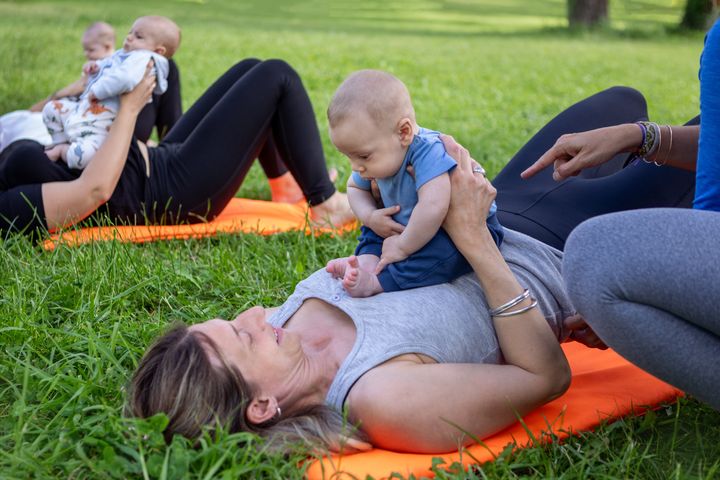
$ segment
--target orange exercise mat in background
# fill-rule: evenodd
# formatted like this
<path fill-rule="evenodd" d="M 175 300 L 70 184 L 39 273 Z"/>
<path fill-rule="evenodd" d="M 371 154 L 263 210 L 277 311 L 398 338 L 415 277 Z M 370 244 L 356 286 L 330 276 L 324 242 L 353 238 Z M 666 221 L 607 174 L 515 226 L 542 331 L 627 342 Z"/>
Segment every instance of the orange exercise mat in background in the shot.
<path fill-rule="evenodd" d="M 212 222 L 180 225 L 113 226 L 70 229 L 52 237 L 44 243 L 44 248 L 51 250 L 60 243 L 68 245 L 76 245 L 96 241 L 119 240 L 119 241 L 139 243 L 162 240 L 194 238 L 213 236 L 219 233 L 235 233 L 240 232 L 267 235 L 294 230 L 307 229 L 306 215 L 307 207 L 305 203 L 293 204 L 275 203 L 267 201 L 233 198 L 225 209 Z M 350 223 L 339 230 L 345 231 L 354 229 L 356 224 Z M 331 231 L 328 229 L 316 229 L 315 231 Z"/>
<path fill-rule="evenodd" d="M 398 453 L 377 449 L 353 455 L 328 458 L 321 462 L 317 461 L 310 466 L 308 473 L 309 480 L 328 479 L 365 479 L 368 474 L 376 479 L 387 478 L 394 471 L 406 477 L 413 473 L 417 476 L 432 476 L 430 469 L 433 457 L 441 457 L 447 466 L 460 461 L 466 468 L 473 463 L 491 461 L 509 444 L 514 443 L 520 448 L 532 442 L 527 430 L 536 438 L 549 441 L 548 431 L 559 440 L 575 432 L 591 430 L 605 420 L 610 420 L 631 414 L 638 414 L 663 402 L 669 402 L 682 393 L 678 390 L 637 368 L 610 350 L 603 351 L 587 348 L 575 342 L 562 345 L 572 368 L 572 383 L 570 389 L 561 397 L 541 407 L 524 417 L 525 427 L 518 423 L 493 436 L 483 440 L 485 445 L 473 445 L 462 452 L 435 455 Z"/>

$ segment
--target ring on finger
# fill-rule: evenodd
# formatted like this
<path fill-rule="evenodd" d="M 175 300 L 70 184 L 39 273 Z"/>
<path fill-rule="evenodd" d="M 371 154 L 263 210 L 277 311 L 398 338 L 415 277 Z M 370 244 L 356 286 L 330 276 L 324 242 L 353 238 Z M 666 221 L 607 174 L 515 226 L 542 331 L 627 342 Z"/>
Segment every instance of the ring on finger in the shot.
<path fill-rule="evenodd" d="M 485 169 L 481 166 L 477 165 L 472 168 L 473 173 L 481 173 L 484 177 L 486 173 Z"/>

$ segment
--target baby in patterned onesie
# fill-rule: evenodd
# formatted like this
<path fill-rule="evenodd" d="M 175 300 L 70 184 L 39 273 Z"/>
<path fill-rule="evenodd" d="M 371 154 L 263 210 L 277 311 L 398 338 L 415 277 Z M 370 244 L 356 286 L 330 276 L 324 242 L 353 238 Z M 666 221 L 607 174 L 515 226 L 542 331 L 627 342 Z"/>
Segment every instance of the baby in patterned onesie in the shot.
<path fill-rule="evenodd" d="M 43 109 L 43 119 L 52 138 L 53 146 L 45 152 L 52 162 L 62 158 L 71 168 L 81 169 L 85 167 L 103 142 L 118 111 L 120 95 L 133 89 L 143 78 L 149 61 L 153 59 L 157 85 L 154 93 L 163 94 L 167 87 L 168 61 L 180 45 L 180 29 L 171 19 L 159 16 L 144 16 L 135 21 L 123 44 L 123 48 L 118 50 L 109 57 L 98 61 L 90 61 L 84 65 L 83 71 L 88 77 L 87 85 L 78 102 L 67 98 L 49 102 Z"/>
<path fill-rule="evenodd" d="M 351 208 L 364 226 L 354 256 L 330 261 L 325 269 L 337 278 L 341 278 L 345 290 L 353 297 L 366 297 L 385 291 L 402 290 L 447 282 L 473 270 L 441 227 L 449 206 L 450 196 L 449 173 L 457 163 L 447 154 L 438 133 L 418 126 L 408 90 L 401 81 L 389 73 L 373 70 L 363 70 L 350 75 L 341 85 L 333 96 L 328 111 L 331 141 L 351 162 L 353 173 L 348 182 L 347 192 Z M 494 201 L 486 221 L 490 234 L 499 246 L 505 233 L 496 216 L 496 207 Z M 377 206 L 371 193 L 371 181 L 377 182 L 383 206 Z"/>

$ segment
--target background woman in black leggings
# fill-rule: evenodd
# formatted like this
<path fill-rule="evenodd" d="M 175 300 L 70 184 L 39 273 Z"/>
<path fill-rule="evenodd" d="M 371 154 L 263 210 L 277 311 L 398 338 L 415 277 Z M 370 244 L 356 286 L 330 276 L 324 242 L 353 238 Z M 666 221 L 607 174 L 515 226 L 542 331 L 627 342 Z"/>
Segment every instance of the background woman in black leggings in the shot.
<path fill-rule="evenodd" d="M 614 87 L 598 93 L 571 106 L 556 117 L 531 138 L 493 180 L 497 193 L 498 218 L 503 226 L 525 233 L 561 250 L 570 232 L 584 220 L 605 213 L 651 207 L 691 207 L 694 191 L 695 173 L 671 167 L 661 168 L 641 161 L 628 164 L 630 154 L 621 154 L 601 166 L 583 170 L 580 175 L 558 182 L 552 179 L 552 169 L 546 169 L 527 179 L 521 179 L 520 174 L 544 154 L 562 135 L 648 119 L 646 100 L 639 91 L 625 87 Z M 697 118 L 688 123 L 697 123 Z"/>
<path fill-rule="evenodd" d="M 112 220 L 134 224 L 147 222 L 170 224 L 211 220 L 220 213 L 237 191 L 255 158 L 262 157 L 265 163 L 284 164 L 296 179 L 310 205 L 310 217 L 318 223 L 339 225 L 354 218 L 344 195 L 337 192 L 328 175 L 312 106 L 297 73 L 283 61 L 247 59 L 235 65 L 211 86 L 177 123 L 157 148 L 148 148 L 131 138 L 137 110 L 136 100 L 143 92 L 133 92 L 124 99 L 121 109 L 129 111 L 120 121 L 116 121 L 90 172 L 86 169 L 79 176 L 62 165 L 49 162 L 40 145 L 33 142 L 22 142 L 7 148 L 0 163 L 0 230 L 34 231 L 38 228 L 54 229 L 78 221 L 95 211 L 107 213 Z"/>

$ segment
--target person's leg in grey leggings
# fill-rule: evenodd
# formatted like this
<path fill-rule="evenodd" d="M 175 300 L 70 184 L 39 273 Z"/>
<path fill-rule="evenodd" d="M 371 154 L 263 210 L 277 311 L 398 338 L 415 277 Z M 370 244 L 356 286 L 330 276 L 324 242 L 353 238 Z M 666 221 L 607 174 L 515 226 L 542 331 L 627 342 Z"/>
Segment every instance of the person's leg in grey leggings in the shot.
<path fill-rule="evenodd" d="M 573 304 L 602 340 L 624 357 L 645 370 L 720 410 L 720 250 L 717 245 L 720 238 L 720 213 L 680 209 L 651 209 L 608 214 L 585 221 L 573 231 L 567 240 L 563 265 L 563 274 Z"/>

